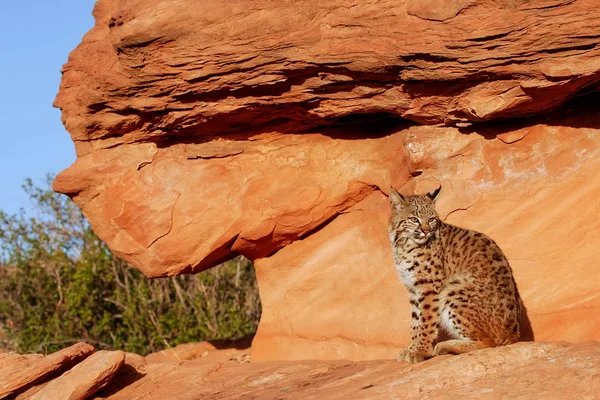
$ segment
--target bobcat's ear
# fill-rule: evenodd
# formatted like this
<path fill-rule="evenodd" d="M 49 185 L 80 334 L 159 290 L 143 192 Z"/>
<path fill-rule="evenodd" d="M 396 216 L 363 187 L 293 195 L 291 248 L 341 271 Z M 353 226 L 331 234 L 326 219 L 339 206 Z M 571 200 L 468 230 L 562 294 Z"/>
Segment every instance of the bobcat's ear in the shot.
<path fill-rule="evenodd" d="M 406 201 L 405 197 L 399 193 L 392 187 L 390 187 L 390 202 L 392 206 L 391 207 L 405 205 Z"/>
<path fill-rule="evenodd" d="M 441 189 L 441 186 L 438 187 L 438 188 L 428 193 L 427 192 L 427 196 L 432 200 L 436 200 L 435 199 L 439 193 Z"/>

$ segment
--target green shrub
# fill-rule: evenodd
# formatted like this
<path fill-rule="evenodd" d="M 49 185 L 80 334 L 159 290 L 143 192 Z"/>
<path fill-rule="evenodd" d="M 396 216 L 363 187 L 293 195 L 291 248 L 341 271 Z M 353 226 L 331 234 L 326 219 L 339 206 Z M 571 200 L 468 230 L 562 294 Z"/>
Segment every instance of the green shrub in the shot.
<path fill-rule="evenodd" d="M 99 348 L 119 349 L 144 354 L 186 342 L 216 339 L 236 339 L 255 333 L 261 311 L 253 265 L 241 256 L 200 274 L 151 280 L 113 255 L 104 244 L 93 232 L 79 209 L 65 196 L 54 193 L 49 186 L 52 180 L 49 175 L 46 188 L 37 187 L 29 179 L 24 186 L 35 206 L 35 217 L 24 214 L 8 215 L 0 211 L 0 347 L 21 352 L 52 352 L 84 339 Z"/>

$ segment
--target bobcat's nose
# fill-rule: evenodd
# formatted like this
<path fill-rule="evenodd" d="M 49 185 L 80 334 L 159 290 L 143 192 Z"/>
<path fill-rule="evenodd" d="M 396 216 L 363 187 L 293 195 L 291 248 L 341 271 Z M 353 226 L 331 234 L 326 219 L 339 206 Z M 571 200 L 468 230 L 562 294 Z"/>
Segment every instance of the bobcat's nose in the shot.
<path fill-rule="evenodd" d="M 426 235 L 430 233 L 431 230 L 428 228 L 421 228 L 422 232 Z"/>

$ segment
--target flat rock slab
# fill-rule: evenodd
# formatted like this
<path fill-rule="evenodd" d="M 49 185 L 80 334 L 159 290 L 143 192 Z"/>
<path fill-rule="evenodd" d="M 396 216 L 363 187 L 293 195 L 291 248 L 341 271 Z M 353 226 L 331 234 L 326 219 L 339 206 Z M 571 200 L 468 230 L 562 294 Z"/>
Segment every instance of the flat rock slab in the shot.
<path fill-rule="evenodd" d="M 51 375 L 71 367 L 85 358 L 95 351 L 92 345 L 84 343 L 79 343 L 70 347 L 49 355 L 45 356 L 37 354 L 27 355 L 21 355 L 13 353 L 0 353 L 0 398 L 10 395 L 22 390 Z"/>
<path fill-rule="evenodd" d="M 558 343 L 520 343 L 509 346 L 484 350 L 458 356 L 443 356 L 415 365 L 387 360 L 359 362 L 333 361 L 265 362 L 247 364 L 221 363 L 210 365 L 194 361 L 153 363 L 147 365 L 146 375 L 118 392 L 103 398 L 115 399 L 174 399 L 187 400 L 208 398 L 213 399 L 324 399 L 389 399 L 393 398 L 418 399 L 476 398 L 481 399 L 516 398 L 580 398 L 593 399 L 600 391 L 600 342 L 587 342 L 580 344 Z"/>
<path fill-rule="evenodd" d="M 109 383 L 119 369 L 123 365 L 125 358 L 125 353 L 121 351 L 99 351 L 51 382 L 31 397 L 32 400 L 82 400 L 87 398 Z"/>

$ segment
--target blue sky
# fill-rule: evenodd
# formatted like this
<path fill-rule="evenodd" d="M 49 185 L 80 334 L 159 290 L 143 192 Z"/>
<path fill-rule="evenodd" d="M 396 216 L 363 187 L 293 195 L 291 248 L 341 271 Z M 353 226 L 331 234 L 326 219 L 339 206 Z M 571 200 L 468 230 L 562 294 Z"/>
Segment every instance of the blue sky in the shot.
<path fill-rule="evenodd" d="M 26 177 L 32 178 L 36 183 L 40 183 L 48 172 L 57 173 L 71 164 L 75 159 L 74 147 L 60 120 L 60 111 L 51 106 L 59 87 L 61 65 L 67 62 L 69 52 L 78 45 L 86 32 L 94 26 L 94 20 L 91 14 L 95 0 L 39 0 L 27 1 L 3 0 L 0 9 L 0 209 L 13 214 L 21 208 L 30 209 L 32 205 L 20 187 Z"/>

